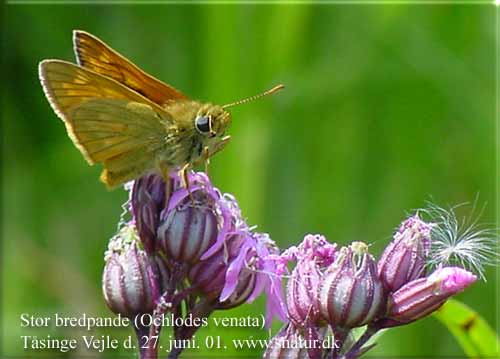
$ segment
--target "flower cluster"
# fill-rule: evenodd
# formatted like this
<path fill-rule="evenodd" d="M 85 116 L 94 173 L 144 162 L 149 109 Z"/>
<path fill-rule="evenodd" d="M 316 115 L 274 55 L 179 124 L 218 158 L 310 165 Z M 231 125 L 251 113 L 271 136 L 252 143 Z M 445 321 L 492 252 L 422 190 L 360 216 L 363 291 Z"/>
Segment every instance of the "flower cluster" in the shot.
<path fill-rule="evenodd" d="M 282 320 L 286 318 L 279 269 L 274 259 L 279 253 L 277 247 L 267 234 L 254 231 L 246 224 L 235 198 L 214 188 L 205 173 L 188 173 L 189 187 L 184 186 L 178 174 L 171 175 L 169 184 L 157 175 L 149 175 L 136 180 L 131 189 L 129 208 L 133 219 L 123 223 L 120 230 L 111 240 L 105 256 L 106 263 L 103 276 L 103 289 L 105 300 L 112 311 L 131 318 L 148 313 L 159 318 L 169 312 L 176 318 L 207 317 L 212 311 L 236 307 L 245 302 L 251 302 L 265 291 L 267 299 L 267 323 L 275 316 Z M 199 327 L 178 325 L 173 327 L 175 339 L 189 339 Z M 159 325 L 153 324 L 145 328 L 137 328 L 140 335 L 158 335 L 161 329 Z M 157 355 L 156 348 L 152 347 L 142 353 L 142 357 L 153 358 Z M 171 358 L 179 355 L 180 349 L 178 353 L 171 353 Z"/>
<path fill-rule="evenodd" d="M 407 324 L 422 318 L 436 310 L 451 296 L 457 294 L 476 281 L 477 276 L 462 267 L 446 266 L 442 263 L 431 271 L 431 249 L 442 224 L 424 221 L 416 214 L 403 221 L 378 261 L 370 254 L 368 245 L 362 242 L 353 242 L 349 245 L 341 248 L 318 235 L 306 235 L 302 243 L 285 251 L 276 260 L 281 268 L 285 268 L 289 261 L 296 263 L 289 277 L 286 293 L 286 299 L 289 321 L 270 343 L 264 358 L 343 358 L 348 359 L 357 358 L 372 347 L 364 345 L 378 330 Z M 292 353 L 287 341 L 298 336 L 317 344 L 298 348 Z M 356 341 L 352 341 L 351 329 L 366 326 L 365 333 Z M 330 342 L 336 344 L 331 346 L 321 346 L 329 336 L 333 338 Z"/>
<path fill-rule="evenodd" d="M 138 339 L 147 337 L 146 343 L 139 343 L 141 358 L 155 359 L 158 354 L 155 346 L 166 314 L 172 318 L 173 339 L 178 340 L 191 339 L 205 318 L 214 311 L 227 309 L 251 302 L 264 292 L 267 300 L 266 321 L 269 325 L 275 316 L 286 324 L 269 343 L 263 358 L 355 359 L 374 346 L 367 343 L 374 334 L 383 329 L 401 326 L 423 318 L 439 308 L 450 297 L 462 291 L 483 276 L 481 266 L 491 256 L 492 232 L 484 230 L 477 231 L 470 225 L 460 232 L 454 213 L 435 207 L 417 212 L 402 222 L 378 260 L 370 252 L 367 243 L 355 241 L 346 246 L 330 243 L 323 235 L 306 235 L 301 243 L 281 252 L 267 234 L 258 232 L 247 224 L 234 197 L 220 192 L 204 173 L 189 172 L 189 187 L 178 174 L 171 174 L 168 184 L 157 175 L 148 175 L 136 180 L 130 188 L 130 197 L 125 209 L 132 215 L 129 221 L 122 220 L 117 234 L 111 238 L 105 257 L 103 288 L 105 301 L 113 312 L 132 318 L 148 314 L 154 319 L 135 326 Z M 173 348 L 168 358 L 177 358 L 183 348 Z M 363 334 L 355 339 L 353 329 L 365 326 Z M 200 325 L 183 324 L 187 318 Z M 282 279 L 287 279 L 283 297 Z M 428 220 L 422 219 L 422 214 L 431 215 Z"/>

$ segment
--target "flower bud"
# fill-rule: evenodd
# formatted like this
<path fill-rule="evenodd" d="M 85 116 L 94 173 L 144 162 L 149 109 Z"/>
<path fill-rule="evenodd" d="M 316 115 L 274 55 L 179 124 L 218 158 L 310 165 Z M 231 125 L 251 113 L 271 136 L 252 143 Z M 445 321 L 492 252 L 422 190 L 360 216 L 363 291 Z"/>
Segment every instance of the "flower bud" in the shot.
<path fill-rule="evenodd" d="M 189 184 L 189 191 L 181 185 L 180 177 L 172 175 L 171 179 L 173 191 L 169 199 L 168 206 L 160 213 L 160 224 L 156 234 L 160 247 L 169 260 L 171 259 L 183 263 L 194 264 L 198 261 L 208 258 L 222 248 L 229 233 L 234 233 L 237 224 L 244 223 L 235 199 L 226 194 L 222 195 L 218 189 L 213 187 L 208 177 L 203 173 L 188 173 Z"/>
<path fill-rule="evenodd" d="M 112 311 L 128 317 L 132 317 L 140 313 L 149 313 L 154 310 L 156 301 L 166 288 L 170 275 L 165 262 L 158 256 L 151 256 L 139 247 L 139 240 L 136 229 L 133 225 L 127 224 L 110 242 L 105 257 L 105 265 L 102 284 L 105 301 Z"/>
<path fill-rule="evenodd" d="M 208 258 L 193 266 L 189 273 L 190 282 L 195 286 L 208 298 L 214 298 L 214 308 L 219 309 L 227 309 L 235 307 L 245 302 L 249 303 L 256 299 L 262 292 L 266 290 L 267 304 L 266 324 L 269 324 L 274 315 L 278 316 L 281 320 L 285 320 L 285 308 L 282 297 L 281 286 L 281 277 L 273 258 L 279 252 L 274 243 L 267 234 L 252 232 L 244 222 L 238 222 L 228 239 L 224 242 L 224 246 Z"/>
<path fill-rule="evenodd" d="M 316 293 L 318 293 L 318 286 L 321 279 L 322 271 L 334 261 L 336 246 L 331 244 L 321 235 L 307 235 L 299 247 L 293 249 L 294 255 L 297 259 L 297 263 L 288 282 L 286 299 L 289 318 L 296 326 L 300 327 L 304 326 L 306 322 L 315 323 L 319 313 L 317 309 L 314 305 Z"/>
<path fill-rule="evenodd" d="M 377 276 L 375 263 L 373 257 L 369 254 L 367 245 L 361 242 L 354 242 L 348 247 L 342 248 L 334 263 L 325 272 L 322 282 L 319 287 L 319 293 L 316 304 L 323 318 L 331 325 L 338 328 L 351 328 L 364 325 L 373 320 L 384 309 L 385 301 L 385 295 L 382 284 Z"/>
<path fill-rule="evenodd" d="M 431 242 L 430 235 L 431 231 L 434 226 L 433 224 L 422 221 L 417 214 L 404 221 L 394 236 L 393 240 L 385 249 L 378 263 L 378 270 L 379 276 L 387 291 L 394 292 L 405 284 L 415 279 L 422 277 L 425 273 L 425 263 L 430 247 Z"/>
<path fill-rule="evenodd" d="M 185 199 L 184 203 L 179 205 L 175 208 L 162 212 L 160 219 L 161 223 L 158 229 L 158 238 L 160 247 L 169 259 L 192 264 L 196 263 L 208 248 L 215 243 L 218 235 L 217 218 L 213 210 L 206 201 L 206 197 L 199 193 L 193 193 L 197 202 L 191 205 L 189 198 Z"/>
<path fill-rule="evenodd" d="M 380 327 L 392 327 L 409 323 L 422 318 L 428 315 L 440 307 L 449 297 L 462 291 L 476 281 L 478 277 L 464 269 L 457 267 L 445 267 L 438 269 L 429 276 L 425 278 L 420 278 L 408 283 L 392 294 L 389 299 L 389 305 L 386 318 L 380 320 Z"/>
<path fill-rule="evenodd" d="M 234 235 L 226 240 L 225 247 L 220 249 L 218 252 L 207 259 L 199 262 L 193 266 L 189 273 L 190 283 L 203 293 L 206 297 L 215 299 L 220 297 L 222 291 L 226 283 L 226 275 L 231 263 L 236 260 L 241 251 L 245 238 L 241 236 Z M 246 301 L 253 291 L 255 286 L 256 278 L 256 274 L 243 267 L 237 278 L 238 283 L 233 293 L 223 301 L 217 304 L 217 309 L 228 309 L 239 305 Z M 251 256 L 249 252 L 244 258 L 246 260 L 251 260 Z"/>
<path fill-rule="evenodd" d="M 295 325 L 300 326 L 304 325 L 307 322 L 314 322 L 317 320 L 318 310 L 313 306 L 315 293 L 318 292 L 318 285 L 320 281 L 321 275 L 320 271 L 313 262 L 304 261 L 304 262 L 299 263 L 292 273 L 287 285 L 286 299 L 289 318 Z"/>
<path fill-rule="evenodd" d="M 248 262 L 252 264 L 248 267 L 257 273 L 256 284 L 253 292 L 247 300 L 249 303 L 256 299 L 264 290 L 266 294 L 266 314 L 265 318 L 267 327 L 269 327 L 274 316 L 275 316 L 283 322 L 287 320 L 286 313 L 286 307 L 283 299 L 282 286 L 282 273 L 274 259 L 275 256 L 279 256 L 279 250 L 274 241 L 265 233 L 257 233 L 253 232 L 248 241 L 248 245 L 255 251 L 252 259 Z"/>
<path fill-rule="evenodd" d="M 214 307 L 217 309 L 229 309 L 234 308 L 246 302 L 250 302 L 250 299 L 255 290 L 257 282 L 257 275 L 253 272 L 247 269 L 243 269 L 238 279 L 238 283 L 231 295 L 223 300 L 219 299 Z"/>
<path fill-rule="evenodd" d="M 166 202 L 165 195 L 165 183 L 161 177 L 156 175 L 146 175 L 135 181 L 131 193 L 131 209 L 139 237 L 145 249 L 148 253 L 152 253 L 155 249 L 155 242 L 157 229 L 159 222 L 159 214 Z"/>

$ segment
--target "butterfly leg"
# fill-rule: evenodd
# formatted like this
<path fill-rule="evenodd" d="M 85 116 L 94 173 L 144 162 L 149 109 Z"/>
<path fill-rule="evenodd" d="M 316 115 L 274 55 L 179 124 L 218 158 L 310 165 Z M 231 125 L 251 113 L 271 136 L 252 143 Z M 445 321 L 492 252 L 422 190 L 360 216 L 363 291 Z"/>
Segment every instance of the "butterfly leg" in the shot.
<path fill-rule="evenodd" d="M 181 168 L 180 173 L 182 180 L 184 186 L 188 192 L 190 198 L 193 205 L 195 204 L 194 198 L 191 192 L 189 187 L 189 183 L 188 172 L 190 168 L 190 163 L 187 163 Z"/>
<path fill-rule="evenodd" d="M 163 162 L 161 162 L 160 165 L 160 171 L 162 176 L 165 183 L 165 206 L 168 207 L 168 203 L 170 198 L 171 193 L 171 185 L 168 166 Z"/>
<path fill-rule="evenodd" d="M 210 162 L 210 152 L 208 147 L 205 147 L 203 151 L 203 156 L 205 167 L 205 172 L 208 176 L 208 170 Z"/>

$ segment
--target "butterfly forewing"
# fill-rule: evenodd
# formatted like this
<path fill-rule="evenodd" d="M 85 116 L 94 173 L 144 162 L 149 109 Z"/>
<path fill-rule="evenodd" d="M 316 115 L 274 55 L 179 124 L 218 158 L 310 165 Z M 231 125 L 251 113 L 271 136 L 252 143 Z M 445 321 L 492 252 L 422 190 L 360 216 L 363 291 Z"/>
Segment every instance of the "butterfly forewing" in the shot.
<path fill-rule="evenodd" d="M 45 61 L 40 64 L 40 75 L 46 95 L 57 114 L 64 120 L 70 137 L 90 164 L 101 163 L 105 165 L 100 179 L 112 188 L 139 176 L 145 171 L 154 167 L 157 155 L 165 144 L 165 134 L 172 119 L 159 106 L 113 80 L 66 62 L 60 61 Z"/>
<path fill-rule="evenodd" d="M 74 31 L 74 48 L 78 63 L 82 66 L 102 75 L 113 79 L 133 90 L 143 95 L 152 101 L 162 106 L 168 102 L 189 99 L 184 94 L 172 87 L 149 75 L 140 69 L 126 58 L 92 35 L 82 31 Z"/>

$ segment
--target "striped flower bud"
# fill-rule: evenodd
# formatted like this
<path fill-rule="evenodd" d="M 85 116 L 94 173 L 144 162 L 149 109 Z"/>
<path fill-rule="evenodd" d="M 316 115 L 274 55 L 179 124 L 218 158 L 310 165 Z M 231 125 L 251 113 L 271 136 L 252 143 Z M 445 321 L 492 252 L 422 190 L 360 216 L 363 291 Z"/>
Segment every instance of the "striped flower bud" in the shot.
<path fill-rule="evenodd" d="M 131 193 L 131 209 L 138 233 L 140 239 L 145 249 L 148 253 L 152 253 L 156 248 L 155 244 L 157 228 L 159 224 L 159 215 L 166 202 L 165 193 L 165 183 L 160 176 L 153 175 L 146 175 L 135 181 Z"/>
<path fill-rule="evenodd" d="M 224 246 L 214 254 L 193 266 L 189 273 L 189 278 L 193 286 L 202 292 L 205 297 L 213 299 L 215 309 L 227 309 L 235 307 L 245 302 L 251 303 L 264 291 L 266 292 L 267 306 L 266 322 L 269 324 L 274 315 L 285 321 L 285 312 L 281 289 L 281 277 L 273 257 L 278 251 L 274 243 L 267 234 L 253 232 L 241 221 L 235 227 L 230 237 L 225 241 Z"/>
<path fill-rule="evenodd" d="M 243 236 L 232 235 L 226 242 L 225 248 L 222 248 L 208 259 L 199 262 L 191 268 L 189 275 L 190 283 L 205 295 L 208 298 L 218 299 L 226 283 L 226 275 L 230 264 L 237 258 L 245 239 Z M 233 293 L 225 300 L 217 304 L 218 309 L 225 309 L 237 306 L 246 301 L 254 289 L 256 281 L 256 274 L 248 269 L 244 268 L 238 277 L 238 283 Z M 250 260 L 251 256 L 247 254 L 246 259 Z"/>
<path fill-rule="evenodd" d="M 319 290 L 316 304 L 322 317 L 334 328 L 352 328 L 367 324 L 379 315 L 384 308 L 385 302 L 385 295 L 382 284 L 376 275 L 376 267 L 373 257 L 369 254 L 367 245 L 362 242 L 354 242 L 348 247 L 342 248 L 335 261 L 325 272 Z"/>
<path fill-rule="evenodd" d="M 236 229 L 244 238 L 238 255 L 234 260 L 230 262 L 226 272 L 226 282 L 219 298 L 222 307 L 226 306 L 225 302 L 236 300 L 240 297 L 246 296 L 245 286 L 245 282 L 249 280 L 248 275 L 255 276 L 255 282 L 252 292 L 246 298 L 246 303 L 251 303 L 260 295 L 265 291 L 266 297 L 266 316 L 265 314 L 266 325 L 269 326 L 274 316 L 278 318 L 282 321 L 286 321 L 286 308 L 283 300 L 281 274 L 275 261 L 274 257 L 279 254 L 279 250 L 273 240 L 265 233 L 252 232 L 248 227 L 242 223 L 236 223 Z"/>
<path fill-rule="evenodd" d="M 257 282 L 257 275 L 252 271 L 247 269 L 243 269 L 240 274 L 238 279 L 238 283 L 231 295 L 222 301 L 221 301 L 219 297 L 215 306 L 216 309 L 229 309 L 234 308 L 244 303 L 254 301 L 251 298 L 255 291 Z M 252 267 L 252 262 L 248 264 Z"/>
<path fill-rule="evenodd" d="M 287 285 L 286 297 L 288 314 L 290 319 L 296 326 L 301 327 L 309 323 L 314 323 L 317 321 L 319 312 L 314 305 L 315 297 L 317 293 L 323 270 L 334 261 L 336 250 L 336 245 L 331 245 L 322 235 L 306 235 L 302 243 L 297 248 L 293 248 L 288 252 L 292 252 L 297 261 Z"/>
<path fill-rule="evenodd" d="M 112 311 L 128 317 L 132 317 L 141 313 L 150 313 L 154 310 L 156 301 L 166 288 L 170 275 L 165 263 L 160 257 L 148 255 L 144 250 L 140 248 L 138 235 L 135 226 L 128 224 L 123 227 L 118 234 L 111 239 L 105 257 L 105 265 L 102 284 L 105 301 Z"/>
<path fill-rule="evenodd" d="M 223 243 L 230 226 L 232 219 L 219 191 L 212 186 L 207 176 L 201 173 L 190 173 L 188 177 L 190 185 L 189 191 L 181 185 L 179 176 L 172 176 L 171 180 L 174 189 L 167 205 L 160 214 L 157 236 L 159 246 L 168 259 L 183 263 L 194 264 L 211 249 L 212 255 Z"/>
<path fill-rule="evenodd" d="M 385 249 L 378 263 L 378 270 L 379 276 L 387 291 L 392 292 L 397 290 L 405 284 L 413 280 L 421 277 L 425 275 L 426 258 L 427 258 L 431 243 L 431 231 L 435 224 L 423 222 L 417 214 L 409 218 L 402 223 L 399 230 L 395 234 L 392 241 Z"/>
<path fill-rule="evenodd" d="M 189 202 L 162 213 L 161 224 L 158 229 L 158 237 L 160 246 L 169 259 L 173 259 L 180 262 L 196 263 L 208 248 L 215 243 L 218 234 L 217 223 L 217 218 L 213 209 L 205 205 L 201 201 L 193 205 L 189 203 L 190 199 L 186 199 Z M 198 200 L 202 197 L 197 196 Z"/>
<path fill-rule="evenodd" d="M 409 323 L 424 317 L 436 310 L 451 296 L 461 292 L 477 280 L 476 276 L 467 270 L 457 267 L 446 267 L 438 269 L 429 276 L 425 278 L 420 278 L 408 283 L 392 294 L 389 299 L 389 305 L 386 317 L 379 322 L 380 327 L 385 328 L 397 326 Z"/>

